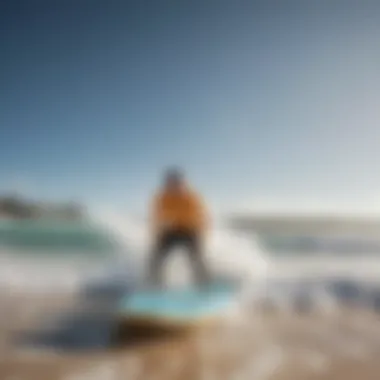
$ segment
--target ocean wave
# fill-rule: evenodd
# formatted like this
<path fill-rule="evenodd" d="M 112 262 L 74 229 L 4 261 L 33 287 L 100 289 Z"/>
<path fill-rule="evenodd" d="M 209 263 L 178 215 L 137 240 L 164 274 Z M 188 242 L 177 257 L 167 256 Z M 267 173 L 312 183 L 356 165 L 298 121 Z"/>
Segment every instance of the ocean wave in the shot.
<path fill-rule="evenodd" d="M 41 290 L 60 289 L 76 289 L 98 275 L 110 282 L 117 278 L 141 277 L 144 273 L 150 250 L 150 242 L 145 224 L 108 209 L 95 212 L 90 224 L 73 226 L 59 225 L 54 226 L 38 224 L 0 226 L 0 246 L 0 261 L 0 284 L 13 289 Z M 251 238 L 237 235 L 218 226 L 211 234 L 207 243 L 206 258 L 210 267 L 216 273 L 232 276 L 240 276 L 247 280 L 265 276 L 265 256 Z M 186 258 L 180 254 L 174 254 L 167 267 L 168 282 L 177 283 L 184 279 L 191 280 Z M 104 248 L 104 242 L 111 242 Z"/>
<path fill-rule="evenodd" d="M 27 233 L 31 236 L 33 230 L 43 242 L 42 236 L 60 234 L 59 250 L 28 249 L 26 245 L 17 251 L 14 246 L 3 244 L 0 250 L 0 285 L 4 289 L 36 291 L 61 291 L 65 290 L 76 291 L 91 281 L 116 282 L 133 280 L 143 277 L 150 249 L 150 241 L 145 223 L 123 215 L 111 209 L 99 209 L 93 213 L 91 223 L 87 225 L 43 227 L 40 223 L 37 227 L 29 225 Z M 228 276 L 238 277 L 251 284 L 253 290 L 268 288 L 267 284 L 274 283 L 278 280 L 295 282 L 306 279 L 318 280 L 326 277 L 337 278 L 347 278 L 364 282 L 376 283 L 380 277 L 380 260 L 375 256 L 356 255 L 346 256 L 335 256 L 334 252 L 324 251 L 325 255 L 316 255 L 305 250 L 305 254 L 276 255 L 269 249 L 267 244 L 255 234 L 248 235 L 231 231 L 218 222 L 207 240 L 206 259 L 213 272 Z M 167 278 L 173 283 L 191 280 L 186 258 L 180 254 L 174 254 L 167 267 Z M 111 243 L 106 249 L 100 250 L 101 254 L 95 256 L 90 244 L 84 250 L 82 245 L 73 247 L 71 237 L 78 233 L 85 234 L 89 240 L 99 231 L 100 237 Z M 64 237 L 71 236 L 68 246 L 63 245 Z M 50 237 L 48 245 L 55 240 Z"/>

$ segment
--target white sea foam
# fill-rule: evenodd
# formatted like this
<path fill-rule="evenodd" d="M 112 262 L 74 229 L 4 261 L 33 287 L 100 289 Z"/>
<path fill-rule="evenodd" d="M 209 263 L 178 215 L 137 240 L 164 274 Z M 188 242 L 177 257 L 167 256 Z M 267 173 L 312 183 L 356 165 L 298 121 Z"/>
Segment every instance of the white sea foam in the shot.
<path fill-rule="evenodd" d="M 326 276 L 342 277 L 376 286 L 380 275 L 380 259 L 372 255 L 362 255 L 345 257 L 326 252 L 322 255 L 305 254 L 301 255 L 272 256 L 258 242 L 254 235 L 246 236 L 232 232 L 218 224 L 212 232 L 207 243 L 207 261 L 214 272 L 243 279 L 247 290 L 243 295 L 250 298 L 271 297 L 274 302 L 285 309 L 289 308 L 296 297 L 302 297 L 301 293 L 305 291 L 304 285 L 298 286 L 299 281 L 307 279 L 317 281 Z M 141 273 L 146 263 L 150 246 L 145 222 L 133 220 L 109 209 L 94 212 L 94 221 L 116 239 L 120 248 L 112 258 L 91 258 L 78 257 L 73 260 L 73 255 L 64 258 L 52 257 L 46 255 L 39 257 L 14 255 L 5 248 L 0 250 L 0 288 L 13 291 L 55 292 L 79 289 L 92 280 L 107 282 L 123 281 Z M 167 273 L 170 281 L 176 282 L 184 279 L 190 272 L 184 256 L 176 255 L 168 264 Z M 335 307 L 334 302 L 321 286 L 308 290 L 308 297 L 327 310 Z M 294 286 L 272 286 L 278 281 L 292 282 Z"/>

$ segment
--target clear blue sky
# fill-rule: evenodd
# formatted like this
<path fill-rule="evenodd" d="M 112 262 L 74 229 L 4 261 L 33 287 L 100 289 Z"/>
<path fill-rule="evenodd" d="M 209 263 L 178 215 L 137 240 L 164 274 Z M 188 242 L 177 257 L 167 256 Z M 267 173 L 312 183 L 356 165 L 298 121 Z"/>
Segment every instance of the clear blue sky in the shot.
<path fill-rule="evenodd" d="M 380 179 L 380 4 L 351 1 L 186 1 L 10 0 L 0 2 L 0 190 L 18 186 L 28 195 L 55 199 L 74 198 L 134 206 L 142 204 L 157 183 L 161 171 L 166 165 L 177 164 L 184 167 L 198 187 L 217 203 L 234 204 L 265 202 L 287 202 L 291 199 L 346 200 L 365 199 L 369 202 L 379 201 Z"/>

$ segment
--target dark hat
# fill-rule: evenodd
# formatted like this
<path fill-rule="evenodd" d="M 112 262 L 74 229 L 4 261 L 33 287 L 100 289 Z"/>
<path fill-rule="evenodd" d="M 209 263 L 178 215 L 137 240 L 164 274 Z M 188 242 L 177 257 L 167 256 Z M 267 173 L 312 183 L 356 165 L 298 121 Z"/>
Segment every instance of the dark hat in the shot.
<path fill-rule="evenodd" d="M 184 175 L 180 168 L 174 167 L 170 167 L 172 168 L 168 168 L 165 172 L 165 180 L 168 181 L 181 181 L 184 179 Z"/>

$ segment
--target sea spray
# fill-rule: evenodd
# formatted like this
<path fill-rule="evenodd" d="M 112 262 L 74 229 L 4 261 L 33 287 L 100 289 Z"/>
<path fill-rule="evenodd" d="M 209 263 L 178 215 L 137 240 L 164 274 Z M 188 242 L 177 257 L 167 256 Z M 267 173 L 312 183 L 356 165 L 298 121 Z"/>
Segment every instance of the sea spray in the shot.
<path fill-rule="evenodd" d="M 254 236 L 247 237 L 233 232 L 217 223 L 206 240 L 206 261 L 213 273 L 228 277 L 234 278 L 246 284 L 255 283 L 256 287 L 250 286 L 250 290 L 262 287 L 265 282 L 267 267 L 267 259 Z M 125 215 L 121 215 L 110 208 L 98 209 L 93 215 L 96 223 L 106 229 L 118 242 L 121 247 L 119 254 L 119 261 L 127 260 L 129 264 L 134 266 L 140 274 L 148 260 L 151 244 L 149 237 L 147 224 L 143 221 L 134 219 Z M 190 276 L 186 258 L 173 251 L 173 260 L 169 261 L 166 270 L 169 283 L 179 283 Z"/>

